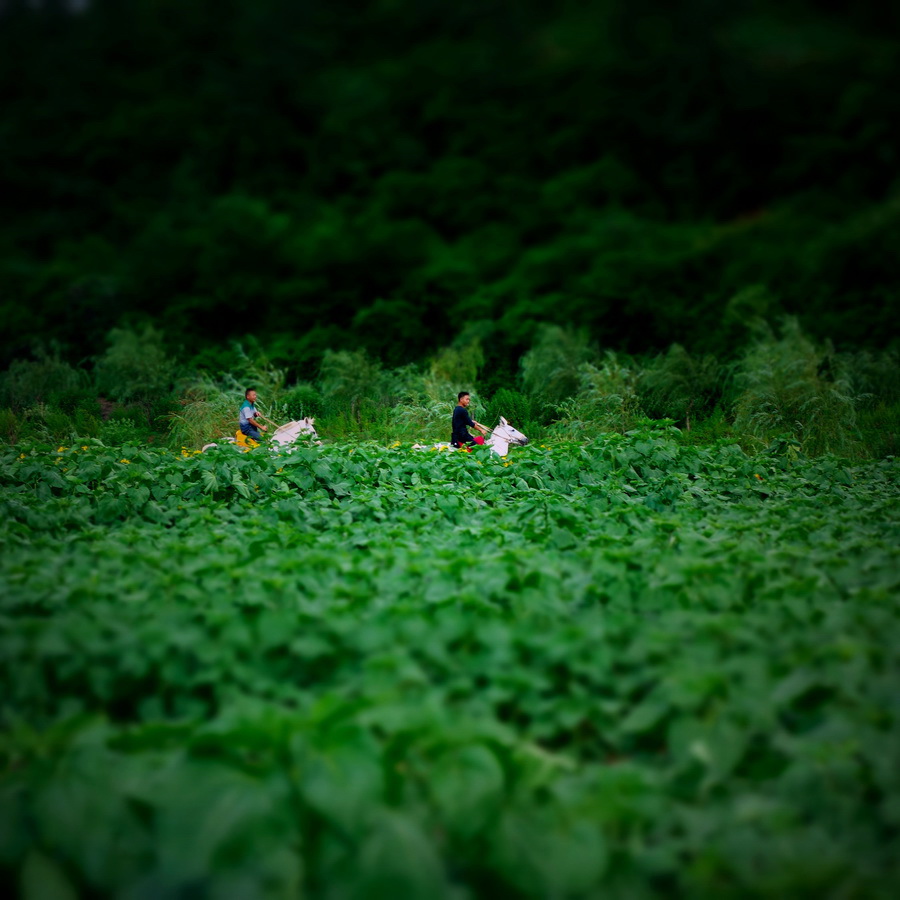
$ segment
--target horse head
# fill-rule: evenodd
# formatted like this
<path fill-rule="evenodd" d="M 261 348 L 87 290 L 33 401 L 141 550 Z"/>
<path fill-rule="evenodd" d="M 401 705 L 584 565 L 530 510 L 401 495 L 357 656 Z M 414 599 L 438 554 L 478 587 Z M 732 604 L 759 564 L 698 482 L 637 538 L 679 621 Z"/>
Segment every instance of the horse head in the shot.
<path fill-rule="evenodd" d="M 509 424 L 507 420 L 501 416 L 497 427 L 493 430 L 492 435 L 497 437 L 505 441 L 511 445 L 524 446 L 528 444 L 529 440 L 525 435 Z"/>

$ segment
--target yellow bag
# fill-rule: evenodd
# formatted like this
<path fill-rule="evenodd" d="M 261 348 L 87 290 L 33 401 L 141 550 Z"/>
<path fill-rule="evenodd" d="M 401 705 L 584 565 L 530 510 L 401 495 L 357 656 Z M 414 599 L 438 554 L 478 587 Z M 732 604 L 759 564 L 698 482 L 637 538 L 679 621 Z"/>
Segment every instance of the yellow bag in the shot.
<path fill-rule="evenodd" d="M 242 431 L 238 430 L 235 434 L 235 440 L 237 445 L 246 450 L 249 450 L 259 445 L 259 442 L 258 442 L 244 434 Z"/>

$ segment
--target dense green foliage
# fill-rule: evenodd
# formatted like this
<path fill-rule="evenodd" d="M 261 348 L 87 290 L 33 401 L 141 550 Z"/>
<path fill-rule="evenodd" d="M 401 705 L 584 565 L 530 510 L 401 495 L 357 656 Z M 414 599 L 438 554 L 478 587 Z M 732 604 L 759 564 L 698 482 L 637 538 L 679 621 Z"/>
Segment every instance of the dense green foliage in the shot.
<path fill-rule="evenodd" d="M 775 330 L 758 322 L 756 336 L 731 363 L 672 344 L 666 353 L 640 357 L 600 350 L 584 332 L 547 325 L 538 330 L 534 346 L 521 357 L 518 374 L 492 391 L 481 344 L 476 340 L 441 349 L 426 365 L 388 368 L 362 351 L 326 351 L 317 379 L 289 383 L 287 369 L 274 366 L 257 345 L 254 358 L 235 345 L 230 356 L 230 369 L 213 377 L 165 355 L 159 330 L 113 329 L 92 370 L 72 366 L 46 351 L 35 360 L 16 360 L 0 378 L 0 440 L 75 443 L 92 436 L 110 447 L 127 440 L 194 449 L 235 432 L 237 410 L 248 384 L 258 389 L 262 413 L 277 423 L 312 416 L 325 440 L 447 440 L 452 409 L 459 389 L 472 390 L 476 419 L 494 426 L 503 415 L 532 438 L 583 440 L 609 432 L 625 433 L 647 421 L 675 423 L 691 443 L 707 444 L 731 436 L 749 450 L 762 450 L 775 440 L 790 440 L 809 456 L 832 451 L 852 460 L 896 455 L 900 441 L 900 367 L 896 350 L 837 353 L 831 344 L 816 345 L 791 318 Z"/>
<path fill-rule="evenodd" d="M 604 346 L 620 352 L 663 351 L 674 341 L 694 352 L 727 356 L 740 346 L 753 317 L 795 314 L 816 339 L 833 338 L 843 346 L 882 346 L 896 336 L 900 218 L 897 194 L 900 52 L 897 4 L 866 0 L 847 4 L 690 0 L 660 6 L 647 0 L 546 3 L 412 0 L 301 2 L 286 0 L 92 0 L 79 16 L 63 13 L 66 3 L 7 1 L 0 12 L 0 203 L 1 365 L 30 353 L 35 340 L 57 339 L 72 363 L 99 353 L 109 329 L 151 317 L 174 349 L 223 369 L 225 339 L 257 335 L 295 378 L 314 378 L 324 351 L 364 350 L 390 368 L 424 360 L 466 330 L 480 338 L 494 376 L 508 378 L 541 322 L 585 328 Z"/>
<path fill-rule="evenodd" d="M 21 445 L 0 450 L 0 530 L 5 548 L 0 569 L 0 870 L 25 896 L 417 898 L 719 896 L 890 897 L 898 880 L 900 619 L 897 462 L 892 459 L 852 466 L 827 455 L 811 461 L 783 442 L 768 455 L 748 456 L 735 445 L 690 448 L 668 429 L 601 437 L 589 444 L 521 447 L 508 456 L 423 452 L 365 444 L 243 454 L 230 448 L 199 455 L 130 447 Z"/>
<path fill-rule="evenodd" d="M 371 0 L 0 0 L 0 890 L 27 900 L 301 897 L 347 900 L 700 897 L 889 898 L 900 878 L 900 594 L 898 302 L 900 295 L 900 6 L 873 0 L 841 5 L 810 0 L 559 0 Z M 235 430 L 238 403 L 251 384 L 274 421 L 313 416 L 323 443 L 285 454 L 197 448 Z M 534 440 L 510 455 L 413 452 L 411 442 L 446 440 L 457 390 L 472 390 L 474 418 L 493 426 L 502 414 Z"/>

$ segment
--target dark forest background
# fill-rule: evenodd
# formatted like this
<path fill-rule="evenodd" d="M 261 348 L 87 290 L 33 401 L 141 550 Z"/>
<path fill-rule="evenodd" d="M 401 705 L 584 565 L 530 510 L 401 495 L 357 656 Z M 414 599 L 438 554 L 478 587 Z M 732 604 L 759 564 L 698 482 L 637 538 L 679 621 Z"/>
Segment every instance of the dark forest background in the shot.
<path fill-rule="evenodd" d="M 314 378 L 326 350 L 362 350 L 388 367 L 420 362 L 452 343 L 477 338 L 497 380 L 512 376 L 542 323 L 584 329 L 599 346 L 633 354 L 662 350 L 672 344 L 725 358 L 739 350 L 751 321 L 793 315 L 814 340 L 832 339 L 838 349 L 883 348 L 895 341 L 900 277 L 900 6 L 868 0 L 853 3 L 602 0 L 558 3 L 382 0 L 364 5 L 336 0 L 106 0 L 74 4 L 5 1 L 0 12 L 0 254 L 1 366 L 48 346 L 78 365 L 101 354 L 111 329 L 154 323 L 174 355 L 216 368 L 232 341 L 253 337 L 296 378 Z"/>

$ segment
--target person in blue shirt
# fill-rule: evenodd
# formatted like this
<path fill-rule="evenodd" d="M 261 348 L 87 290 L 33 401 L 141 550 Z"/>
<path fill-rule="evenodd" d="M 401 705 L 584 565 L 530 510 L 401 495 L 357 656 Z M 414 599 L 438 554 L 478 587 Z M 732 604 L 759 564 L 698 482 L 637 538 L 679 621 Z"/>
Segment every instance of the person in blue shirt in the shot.
<path fill-rule="evenodd" d="M 239 423 L 240 431 L 246 436 L 258 442 L 262 441 L 262 436 L 260 432 L 266 432 L 268 429 L 257 420 L 258 413 L 255 406 L 257 395 L 256 389 L 248 388 L 245 392 L 245 399 L 241 406 L 239 416 Z"/>
<path fill-rule="evenodd" d="M 458 395 L 458 404 L 453 411 L 451 445 L 457 448 L 475 444 L 484 444 L 484 438 L 480 436 L 474 437 L 468 432 L 468 427 L 472 427 L 480 431 L 483 435 L 489 433 L 490 429 L 472 419 L 467 409 L 471 401 L 470 393 L 462 390 Z"/>

